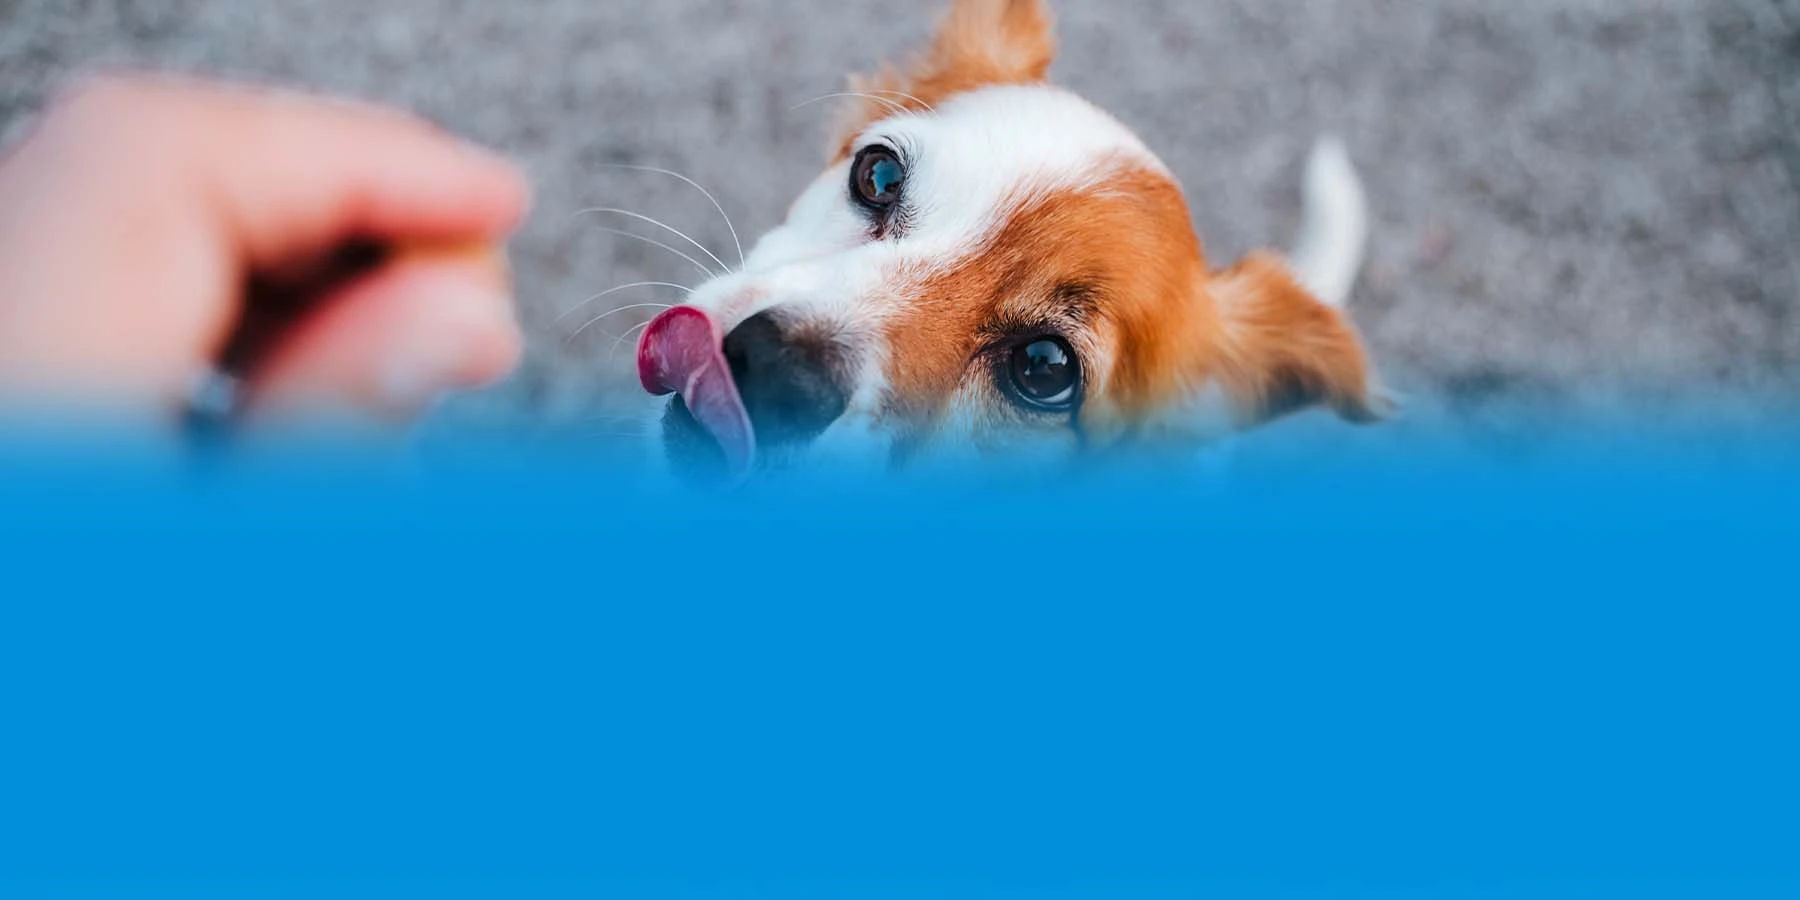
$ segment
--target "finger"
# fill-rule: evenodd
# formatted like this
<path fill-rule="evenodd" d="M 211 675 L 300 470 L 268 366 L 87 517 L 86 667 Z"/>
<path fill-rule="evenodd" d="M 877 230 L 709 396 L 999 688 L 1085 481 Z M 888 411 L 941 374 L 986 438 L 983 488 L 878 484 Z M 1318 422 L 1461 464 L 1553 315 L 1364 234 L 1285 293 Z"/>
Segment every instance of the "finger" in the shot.
<path fill-rule="evenodd" d="M 446 393 L 480 387 L 506 375 L 518 362 L 522 346 L 503 272 L 490 255 L 464 254 L 405 257 L 327 301 L 292 333 L 252 378 L 247 402 L 251 427 L 268 427 L 284 421 L 330 419 L 405 423 L 428 409 Z"/>
<path fill-rule="evenodd" d="M 163 78 L 97 81 L 70 103 L 94 129 L 131 138 L 137 167 L 206 199 L 213 224 L 237 251 L 240 263 L 251 268 L 275 266 L 355 238 L 401 243 L 503 237 L 518 225 L 529 203 L 529 187 L 514 165 L 409 115 L 345 101 Z M 167 169 L 183 173 L 172 180 Z"/>

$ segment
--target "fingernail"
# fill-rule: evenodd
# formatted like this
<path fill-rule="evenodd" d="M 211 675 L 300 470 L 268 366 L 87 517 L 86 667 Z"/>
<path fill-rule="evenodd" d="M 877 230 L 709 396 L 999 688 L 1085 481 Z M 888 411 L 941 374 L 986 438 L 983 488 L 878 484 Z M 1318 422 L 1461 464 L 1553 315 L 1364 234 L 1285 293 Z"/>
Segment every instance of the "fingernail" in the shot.
<path fill-rule="evenodd" d="M 401 413 L 416 413 L 434 405 L 451 392 L 476 387 L 493 376 L 495 347 L 504 344 L 516 327 L 511 322 L 512 302 L 472 286 L 448 283 L 443 293 L 431 298 L 429 324 L 416 329 L 407 344 L 393 353 L 382 369 L 376 386 L 381 404 Z"/>

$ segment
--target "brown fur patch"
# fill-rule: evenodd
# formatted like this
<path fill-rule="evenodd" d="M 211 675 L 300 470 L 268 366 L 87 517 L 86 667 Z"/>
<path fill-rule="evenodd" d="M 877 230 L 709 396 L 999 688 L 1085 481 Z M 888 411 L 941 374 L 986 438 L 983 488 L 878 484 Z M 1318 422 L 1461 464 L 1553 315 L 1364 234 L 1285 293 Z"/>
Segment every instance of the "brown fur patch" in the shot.
<path fill-rule="evenodd" d="M 834 162 L 849 156 L 854 138 L 872 124 L 899 111 L 921 112 L 955 95 L 995 85 L 1043 83 L 1056 53 L 1053 18 L 1043 0 L 956 0 L 939 27 L 932 47 L 901 70 L 888 67 L 872 75 L 851 77 L 850 91 L 872 94 L 879 99 L 861 98 L 841 122 L 832 149 Z"/>
<path fill-rule="evenodd" d="M 911 301 L 886 325 L 888 412 L 926 432 L 969 377 L 990 377 L 982 354 L 1011 348 L 1007 340 L 1054 332 L 1068 339 L 1083 357 L 1088 392 L 1080 417 L 1084 432 L 1101 442 L 1142 430 L 1213 382 L 1230 397 L 1240 425 L 1252 425 L 1323 401 L 1352 421 L 1372 421 L 1384 412 L 1370 388 L 1367 362 L 1360 341 L 1342 315 L 1311 297 L 1275 255 L 1258 252 L 1224 273 L 1210 274 L 1179 188 L 1163 174 L 1126 167 L 1097 189 L 1059 192 L 1021 204 L 1004 227 L 949 272 L 897 272 L 896 282 L 910 286 Z"/>
<path fill-rule="evenodd" d="M 1206 373 L 1196 363 L 1216 355 L 1220 328 L 1210 305 L 1195 301 L 1205 270 L 1201 247 L 1191 228 L 1180 189 L 1164 175 L 1132 167 L 1110 178 L 1100 189 L 1059 192 L 1023 203 L 985 244 L 948 272 L 901 274 L 900 282 L 915 284 L 912 301 L 888 324 L 885 336 L 890 355 L 887 373 L 892 411 L 915 422 L 938 415 L 981 353 L 1006 339 L 1045 331 L 1064 335 L 1088 359 L 1097 355 L 1114 361 L 1106 371 L 1088 371 L 1092 396 L 1083 418 L 1090 427 L 1165 403 Z"/>

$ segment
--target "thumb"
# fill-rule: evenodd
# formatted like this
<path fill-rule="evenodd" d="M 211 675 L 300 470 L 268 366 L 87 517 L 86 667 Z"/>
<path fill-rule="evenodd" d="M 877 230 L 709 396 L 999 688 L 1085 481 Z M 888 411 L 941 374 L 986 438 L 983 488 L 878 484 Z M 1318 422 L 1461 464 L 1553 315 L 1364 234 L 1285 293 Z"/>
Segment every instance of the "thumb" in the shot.
<path fill-rule="evenodd" d="M 517 363 L 522 349 L 503 264 L 489 251 L 406 255 L 374 274 L 332 296 L 295 329 L 255 373 L 247 397 L 247 424 L 254 430 L 297 419 L 372 421 L 403 425 L 448 393 L 483 386 L 506 375 Z"/>

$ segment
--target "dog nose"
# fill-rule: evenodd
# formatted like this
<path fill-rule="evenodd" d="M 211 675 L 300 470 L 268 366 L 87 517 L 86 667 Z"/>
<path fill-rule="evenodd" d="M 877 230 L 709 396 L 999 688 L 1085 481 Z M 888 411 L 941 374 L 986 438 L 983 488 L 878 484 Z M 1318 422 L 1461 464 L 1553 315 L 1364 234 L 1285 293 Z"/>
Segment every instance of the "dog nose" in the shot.
<path fill-rule="evenodd" d="M 722 348 L 760 446 L 801 443 L 814 439 L 841 416 L 847 407 L 848 395 L 833 373 L 835 351 L 829 340 L 796 339 L 785 333 L 779 320 L 768 310 L 743 321 L 725 337 Z"/>

